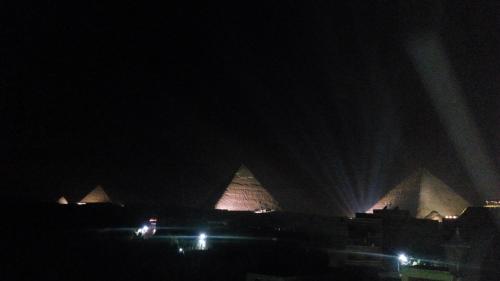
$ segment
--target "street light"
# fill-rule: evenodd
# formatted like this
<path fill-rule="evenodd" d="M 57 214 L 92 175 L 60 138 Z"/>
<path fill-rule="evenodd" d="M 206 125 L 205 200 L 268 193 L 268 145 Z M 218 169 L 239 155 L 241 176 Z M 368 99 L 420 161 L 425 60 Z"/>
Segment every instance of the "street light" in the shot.
<path fill-rule="evenodd" d="M 397 270 L 398 268 L 398 272 L 400 272 L 400 265 L 407 265 L 409 261 L 409 259 L 407 255 L 403 253 L 399 254 L 397 258 L 398 261 L 397 266 L 398 264 Z"/>

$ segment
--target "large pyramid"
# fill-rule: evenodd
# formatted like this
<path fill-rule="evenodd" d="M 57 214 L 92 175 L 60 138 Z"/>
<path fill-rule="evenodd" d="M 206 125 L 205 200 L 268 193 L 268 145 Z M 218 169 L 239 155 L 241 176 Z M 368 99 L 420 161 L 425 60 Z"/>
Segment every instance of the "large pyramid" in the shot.
<path fill-rule="evenodd" d="M 112 201 L 101 186 L 98 186 L 89 193 L 81 200 L 80 199 L 80 203 L 111 203 Z"/>
<path fill-rule="evenodd" d="M 452 216 L 457 216 L 461 214 L 465 208 L 471 206 L 466 200 L 456 193 L 448 186 L 425 169 L 421 169 L 410 176 L 390 191 L 366 212 L 371 212 L 375 209 L 392 208 L 398 207 L 401 209 L 409 210 L 411 214 L 419 218 L 425 218 L 433 212 L 437 212 L 441 217 Z"/>
<path fill-rule="evenodd" d="M 278 204 L 271 195 L 260 183 L 246 166 L 242 165 L 238 170 L 222 196 L 216 204 L 215 209 L 235 211 L 247 211 L 262 212 L 279 210 L 280 208 Z"/>

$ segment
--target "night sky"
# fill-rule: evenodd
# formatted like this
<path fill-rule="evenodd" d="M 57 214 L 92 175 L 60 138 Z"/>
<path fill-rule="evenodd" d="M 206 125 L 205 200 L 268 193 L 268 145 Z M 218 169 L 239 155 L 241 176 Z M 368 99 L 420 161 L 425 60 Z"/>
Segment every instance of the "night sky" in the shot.
<path fill-rule="evenodd" d="M 385 192 L 419 167 L 425 167 L 460 193 L 474 201 L 480 199 L 464 165 L 405 48 L 408 37 L 431 31 L 440 36 L 488 155 L 496 171 L 500 163 L 500 134 L 498 128 L 500 97 L 499 6 L 493 2 L 419 1 L 345 1 L 295 2 L 235 5 L 213 3 L 201 5 L 172 3 L 164 6 L 154 6 L 123 2 L 117 5 L 53 3 L 46 2 L 4 7 L 9 13 L 8 22 L 2 26 L 1 71 L 0 81 L 3 136 L 1 142 L 2 195 L 25 200 L 55 200 L 63 194 L 71 201 L 78 200 L 99 183 L 111 196 L 124 202 L 207 207 L 213 206 L 238 167 L 244 162 L 286 210 L 328 214 L 346 214 L 367 209 Z"/>

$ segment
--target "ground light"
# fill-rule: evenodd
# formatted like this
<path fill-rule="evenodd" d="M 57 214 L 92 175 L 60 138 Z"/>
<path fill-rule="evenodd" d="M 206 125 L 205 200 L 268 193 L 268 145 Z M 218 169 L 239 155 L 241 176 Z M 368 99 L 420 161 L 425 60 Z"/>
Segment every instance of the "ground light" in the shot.
<path fill-rule="evenodd" d="M 398 255 L 398 259 L 399 263 L 404 264 L 402 265 L 406 265 L 408 262 L 409 261 L 408 256 L 407 256 L 403 253 Z"/>
<path fill-rule="evenodd" d="M 146 225 L 143 225 L 142 227 L 136 230 L 136 235 L 140 235 L 142 236 L 146 234 L 149 229 L 150 228 Z"/>
<path fill-rule="evenodd" d="M 409 259 L 407 255 L 403 253 L 400 253 L 397 257 L 397 269 L 399 273 L 400 271 L 400 266 L 403 265 L 407 265 L 409 261 Z"/>
<path fill-rule="evenodd" d="M 207 236 L 205 233 L 200 233 L 198 237 L 197 245 L 197 249 L 200 250 L 205 250 L 207 246 L 206 244 L 206 240 Z"/>

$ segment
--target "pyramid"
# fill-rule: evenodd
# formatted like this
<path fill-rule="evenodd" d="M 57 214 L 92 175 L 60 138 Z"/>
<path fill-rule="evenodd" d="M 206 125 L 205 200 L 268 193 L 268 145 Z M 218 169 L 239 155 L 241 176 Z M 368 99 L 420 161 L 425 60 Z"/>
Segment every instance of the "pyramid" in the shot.
<path fill-rule="evenodd" d="M 234 211 L 252 211 L 256 212 L 267 211 L 273 211 L 281 209 L 278 204 L 271 195 L 260 183 L 246 166 L 242 165 L 236 173 L 224 193 L 215 206 L 215 209 Z"/>
<path fill-rule="evenodd" d="M 57 201 L 58 204 L 67 205 L 68 203 L 67 199 L 63 196 L 61 196 Z"/>
<path fill-rule="evenodd" d="M 390 191 L 366 212 L 371 212 L 375 209 L 391 208 L 398 207 L 401 209 L 409 210 L 411 214 L 418 218 L 435 217 L 439 215 L 443 217 L 448 216 L 457 216 L 461 214 L 465 208 L 471 206 L 466 200 L 456 193 L 448 186 L 443 182 L 426 170 L 422 169 L 413 174 Z"/>
<path fill-rule="evenodd" d="M 111 200 L 101 186 L 98 186 L 89 193 L 81 200 L 80 199 L 80 203 L 111 203 Z"/>
<path fill-rule="evenodd" d="M 444 217 L 439 213 L 437 211 L 433 211 L 431 212 L 423 218 L 426 219 L 438 221 L 442 221 Z"/>

